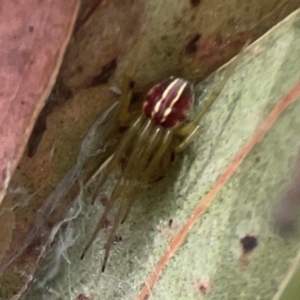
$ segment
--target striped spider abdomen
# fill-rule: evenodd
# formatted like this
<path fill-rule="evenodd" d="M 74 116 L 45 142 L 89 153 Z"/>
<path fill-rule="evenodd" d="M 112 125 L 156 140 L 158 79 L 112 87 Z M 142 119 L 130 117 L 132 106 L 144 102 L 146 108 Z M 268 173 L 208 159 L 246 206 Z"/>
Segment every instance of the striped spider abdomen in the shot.
<path fill-rule="evenodd" d="M 143 111 L 145 115 L 149 118 L 151 118 L 156 125 L 159 125 L 165 128 L 176 128 L 186 120 L 190 114 L 192 108 L 194 103 L 194 97 L 192 88 L 189 82 L 181 78 L 171 77 L 155 85 L 146 95 L 143 107 Z"/>

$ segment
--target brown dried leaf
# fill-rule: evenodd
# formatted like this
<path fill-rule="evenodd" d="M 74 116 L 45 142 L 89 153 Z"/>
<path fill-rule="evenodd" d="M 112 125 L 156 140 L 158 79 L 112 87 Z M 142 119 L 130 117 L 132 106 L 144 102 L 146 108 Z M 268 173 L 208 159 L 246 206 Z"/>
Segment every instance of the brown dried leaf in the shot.
<path fill-rule="evenodd" d="M 73 29 L 80 1 L 76 0 L 65 1 L 55 0 L 36 1 L 32 0 L 24 0 L 22 1 L 2 1 L 0 11 L 1 24 L 0 29 L 0 76 L 1 80 L 0 91 L 0 204 L 1 204 L 18 163 L 21 157 L 36 119 L 44 104 L 53 86 Z M 14 211 L 10 208 L 13 206 L 12 199 L 8 199 L 2 206 L 0 214 L 1 222 L 1 239 L 0 252 L 1 258 L 9 248 L 12 237 L 12 232 L 16 224 L 16 217 Z M 16 273 L 11 273 L 6 277 L 2 278 L 0 295 L 0 299 L 8 299 L 12 296 L 18 297 L 28 280 Z M 22 231 L 16 235 L 17 240 L 22 235 Z"/>
<path fill-rule="evenodd" d="M 0 61 L 0 76 L 1 80 L 0 93 L 0 129 L 0 203 L 1 203 L 9 183 L 26 144 L 30 133 L 37 117 L 54 84 L 63 56 L 71 34 L 78 6 L 78 0 L 68 1 L 42 1 L 26 0 L 21 3 L 12 1 L 2 1 L 0 11 L 1 25 L 0 30 L 1 50 Z"/>

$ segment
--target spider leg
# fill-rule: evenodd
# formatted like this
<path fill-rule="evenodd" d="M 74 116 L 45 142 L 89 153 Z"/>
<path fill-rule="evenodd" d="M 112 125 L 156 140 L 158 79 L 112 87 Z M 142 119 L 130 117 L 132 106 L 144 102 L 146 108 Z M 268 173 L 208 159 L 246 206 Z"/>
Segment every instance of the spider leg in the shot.
<path fill-rule="evenodd" d="M 129 77 L 125 76 L 123 78 L 122 89 L 122 93 L 120 99 L 120 104 L 118 114 L 118 118 L 120 127 L 127 127 L 129 126 L 131 121 L 138 116 L 140 112 L 139 110 L 131 112 L 129 110 L 130 103 L 133 95 L 133 90 L 131 86 L 131 81 Z"/>
<path fill-rule="evenodd" d="M 200 127 L 201 126 L 194 124 L 196 125 L 192 128 L 191 129 L 190 133 L 185 137 L 183 141 L 182 141 L 177 145 L 174 147 L 174 151 L 175 153 L 179 153 L 186 149 L 189 145 L 194 139 L 196 135 L 197 133 L 198 135 L 198 131 Z"/>
<path fill-rule="evenodd" d="M 165 153 L 162 158 L 161 161 L 160 167 L 161 171 L 161 176 L 165 175 L 168 169 L 169 171 L 170 165 L 174 159 L 173 155 L 174 155 L 173 149 L 171 146 Z"/>
<path fill-rule="evenodd" d="M 113 227 L 110 233 L 106 247 L 104 259 L 102 267 L 102 272 L 105 270 L 106 264 L 116 231 L 120 223 L 123 223 L 126 219 L 136 198 L 132 196 L 141 187 L 136 181 L 146 182 L 149 175 L 169 146 L 172 139 L 172 132 L 169 130 L 163 132 L 161 127 L 157 127 L 152 131 L 145 128 L 144 132 L 141 132 L 141 135 L 130 160 L 124 173 L 124 179 L 128 179 L 125 193 L 123 193 L 121 203 L 116 218 L 115 218 Z M 149 164 L 148 165 L 149 159 L 153 152 L 162 140 L 161 146 L 157 150 Z M 144 142 L 147 141 L 147 147 L 142 151 L 137 147 Z M 145 136 L 151 132 L 151 137 Z M 133 180 L 135 184 L 131 185 Z M 140 161 L 137 159 L 140 156 Z M 146 169 L 144 173 L 142 171 Z"/>
<path fill-rule="evenodd" d="M 141 129 L 141 135 L 137 141 L 134 148 L 133 152 L 125 168 L 123 175 L 119 180 L 113 191 L 109 201 L 103 214 L 91 238 L 88 243 L 84 249 L 80 259 L 83 259 L 86 253 L 96 238 L 99 232 L 103 226 L 108 214 L 116 201 L 122 194 L 125 195 L 131 190 L 131 186 L 127 184 L 128 179 L 132 178 L 132 174 L 137 171 L 139 166 L 139 162 L 143 160 L 144 150 L 143 144 L 147 142 L 147 137 L 149 141 L 149 134 L 153 132 L 151 130 L 153 125 L 149 119 L 143 125 Z M 118 163 L 124 151 L 119 151 L 115 153 L 111 163 L 108 167 L 112 168 L 111 166 L 114 161 L 113 167 Z M 132 135 L 130 139 L 125 138 L 126 142 L 122 143 L 124 147 L 123 150 L 127 150 L 128 143 L 132 141 Z M 129 132 L 133 131 L 133 128 L 130 128 Z M 143 122 L 143 118 L 139 118 L 137 122 L 141 119 Z M 104 175 L 109 176 L 109 172 Z M 103 182 L 103 178 L 102 178 L 100 186 Z M 125 148 L 124 143 L 127 146 Z M 114 224 L 115 227 L 115 221 Z"/>
<path fill-rule="evenodd" d="M 174 149 L 174 151 L 178 153 L 179 152 L 183 151 L 193 140 L 198 132 L 199 126 L 200 121 L 210 108 L 219 96 L 233 71 L 233 65 L 236 65 L 234 64 L 233 64 L 225 75 L 220 86 L 219 86 L 217 90 L 212 93 L 209 98 L 205 104 L 203 108 L 201 108 L 195 116 L 193 120 L 179 128 L 177 132 L 176 133 L 181 136 L 185 137 L 183 141 L 177 145 Z"/>
<path fill-rule="evenodd" d="M 193 140 L 198 132 L 200 122 L 203 117 L 210 108 L 214 103 L 221 93 L 229 79 L 233 73 L 240 59 L 244 49 L 248 46 L 250 41 L 248 40 L 240 52 L 236 57 L 229 67 L 224 76 L 221 83 L 218 88 L 218 89 L 214 91 L 206 102 L 203 108 L 198 111 L 194 117 L 193 120 L 182 126 L 177 129 L 176 134 L 185 137 L 183 141 L 177 145 L 174 149 L 176 153 L 183 151 Z"/>
<path fill-rule="evenodd" d="M 109 164 L 105 170 L 102 178 L 96 189 L 96 193 L 100 189 L 102 185 L 108 178 L 109 174 L 118 163 L 122 155 L 127 149 L 129 145 L 144 121 L 143 118 L 138 118 L 131 128 L 129 129 L 116 152 L 114 153 L 112 158 Z M 80 259 L 83 259 L 86 253 L 94 241 L 98 233 L 102 228 L 109 212 L 115 202 L 120 196 L 124 189 L 123 183 L 122 182 L 122 178 L 120 178 L 116 186 L 113 191 L 109 201 L 103 214 L 93 234 L 88 243 L 84 249 Z M 126 172 L 125 169 L 124 176 Z"/>
<path fill-rule="evenodd" d="M 93 243 L 97 236 L 100 230 L 102 229 L 105 222 L 107 218 L 108 214 L 112 208 L 114 203 L 118 199 L 121 194 L 121 193 L 123 190 L 123 186 L 119 183 L 115 188 L 107 205 L 104 212 L 99 221 L 96 228 L 93 233 L 89 241 L 85 247 L 80 258 L 83 259 L 86 253 L 89 249 Z"/>
<path fill-rule="evenodd" d="M 108 238 L 107 243 L 105 249 L 105 253 L 103 262 L 102 267 L 102 272 L 104 272 L 109 255 L 110 250 L 114 240 L 115 234 L 117 230 L 120 223 L 120 221 L 122 217 L 123 208 L 125 204 L 123 201 L 121 201 L 116 218 L 114 220 L 113 228 L 112 228 Z"/>
<path fill-rule="evenodd" d="M 121 127 L 128 127 L 130 122 L 136 117 L 136 120 L 127 132 L 121 142 L 117 147 L 117 151 L 104 162 L 98 169 L 95 173 L 99 173 L 99 170 L 105 169 L 101 179 L 97 185 L 92 196 L 92 204 L 94 204 L 100 188 L 107 179 L 110 173 L 115 167 L 120 158 L 124 151 L 128 146 L 132 139 L 135 134 L 137 134 L 143 121 L 144 121 L 142 117 L 137 118 L 140 112 L 139 111 L 129 112 L 129 108 L 132 95 L 132 89 L 130 86 L 130 81 L 129 77 L 124 76 L 123 80 L 122 89 L 122 93 L 118 113 L 118 120 Z"/>
<path fill-rule="evenodd" d="M 126 151 L 132 142 L 133 138 L 136 136 L 139 131 L 144 120 L 144 118 L 140 116 L 133 124 L 125 134 L 124 138 L 121 141 L 117 147 L 117 149 L 113 155 L 113 156 L 108 164 L 104 169 L 104 172 L 101 179 L 97 185 L 94 191 L 92 198 L 92 203 L 96 202 L 95 201 L 99 191 L 102 186 L 106 181 L 109 175 L 119 162 L 121 157 Z M 106 160 L 104 163 L 105 164 Z"/>
<path fill-rule="evenodd" d="M 149 167 L 149 159 L 153 152 L 160 142 L 162 139 L 164 142 L 164 134 L 161 127 L 156 127 L 154 132 L 150 138 L 149 142 L 148 140 L 148 145 L 143 155 L 143 159 L 140 163 L 139 165 L 139 169 L 135 176 L 139 176 L 138 180 L 142 183 L 147 183 L 148 174 L 147 169 L 147 164 Z M 127 218 L 129 213 L 136 198 L 137 197 L 133 197 L 129 196 L 131 197 L 127 197 L 127 202 L 128 204 L 122 218 L 121 223 L 122 224 L 124 223 Z M 147 170 L 145 171 L 143 173 L 143 170 Z M 135 190 L 136 194 L 137 190 Z M 137 171 L 136 169 L 135 172 Z"/>
<path fill-rule="evenodd" d="M 130 189 L 130 186 L 128 186 L 126 178 L 128 178 L 129 173 L 133 170 L 136 163 L 135 158 L 137 154 L 137 150 L 135 150 L 140 148 L 136 147 L 130 160 L 129 161 L 127 166 L 124 172 L 124 175 L 119 179 L 117 184 L 113 191 L 109 201 L 103 214 L 97 225 L 96 229 L 95 229 L 93 234 L 88 243 L 84 249 L 82 255 L 81 254 L 81 259 L 83 259 L 86 253 L 96 238 L 99 232 L 103 227 L 104 223 L 107 218 L 108 214 L 112 208 L 117 199 L 123 194 L 124 195 L 128 194 Z M 114 226 L 112 230 L 114 230 L 114 227 L 118 225 L 119 221 L 116 223 L 117 219 L 117 217 L 114 222 Z M 140 146 L 138 142 L 136 146 Z M 120 213 L 123 211 L 122 209 Z M 109 242 L 108 240 L 108 244 L 109 246 Z"/>
<path fill-rule="evenodd" d="M 172 141 L 173 135 L 173 134 L 172 130 L 165 129 L 164 134 L 162 138 L 162 141 L 160 146 L 155 153 L 153 157 L 149 163 L 145 172 L 143 176 L 143 179 L 146 180 L 151 174 L 170 146 Z"/>
<path fill-rule="evenodd" d="M 162 138 L 160 139 L 156 139 L 156 143 L 153 142 L 151 148 L 148 153 L 147 158 L 147 162 L 149 157 L 151 154 L 150 150 L 151 151 L 155 149 L 159 141 L 162 140 L 161 146 L 159 147 L 151 160 L 148 164 L 145 171 L 141 177 L 141 181 L 147 183 L 148 181 L 149 175 L 150 177 L 154 169 L 162 158 L 166 151 L 169 147 L 171 143 L 172 139 L 172 131 L 168 130 L 166 130 L 163 134 Z M 127 218 L 130 211 L 136 198 L 137 197 L 130 197 L 132 198 L 128 198 L 128 204 L 124 215 L 122 219 L 121 224 L 123 224 Z"/>
<path fill-rule="evenodd" d="M 152 120 L 147 120 L 142 128 L 141 133 L 137 141 L 132 154 L 128 161 L 123 175 L 118 184 L 119 186 L 122 180 L 122 190 L 121 201 L 119 209 L 116 217 L 114 221 L 113 227 L 110 233 L 106 246 L 104 259 L 102 267 L 102 272 L 104 272 L 107 261 L 109 254 L 114 238 L 116 232 L 122 220 L 129 212 L 133 202 L 135 198 L 133 195 L 140 187 L 140 182 L 141 178 L 140 176 L 145 168 L 146 165 L 153 150 L 159 141 L 161 134 L 161 127 L 153 128 L 154 124 L 150 121 Z"/>

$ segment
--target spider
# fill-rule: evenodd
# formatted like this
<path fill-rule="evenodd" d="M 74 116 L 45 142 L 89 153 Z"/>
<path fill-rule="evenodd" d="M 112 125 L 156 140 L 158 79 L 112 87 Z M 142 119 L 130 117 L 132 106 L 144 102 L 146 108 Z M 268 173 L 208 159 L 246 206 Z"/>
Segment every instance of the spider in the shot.
<path fill-rule="evenodd" d="M 81 258 L 82 260 L 94 241 L 99 231 L 103 228 L 109 213 L 118 199 L 119 204 L 106 245 L 102 268 L 102 272 L 104 272 L 114 238 L 118 228 L 126 219 L 136 198 L 136 194 L 143 186 L 149 182 L 152 175 L 159 167 L 168 168 L 168 155 L 173 152 L 178 153 L 186 149 L 193 140 L 198 131 L 201 119 L 218 97 L 237 64 L 236 58 L 224 76 L 217 90 L 213 92 L 201 109 L 193 113 L 194 103 L 194 92 L 192 84 L 183 78 L 173 77 L 167 78 L 150 89 L 146 95 L 141 111 L 128 112 L 132 95 L 128 78 L 124 80 L 123 88 L 125 91 L 121 96 L 118 113 L 119 125 L 124 126 L 131 124 L 117 145 L 116 150 L 104 163 L 102 177 L 96 188 L 97 193 L 108 179 L 111 173 L 122 165 L 122 172 L 118 177 L 110 198 L 107 203 L 105 210 L 96 227 L 93 234 L 84 249 Z"/>

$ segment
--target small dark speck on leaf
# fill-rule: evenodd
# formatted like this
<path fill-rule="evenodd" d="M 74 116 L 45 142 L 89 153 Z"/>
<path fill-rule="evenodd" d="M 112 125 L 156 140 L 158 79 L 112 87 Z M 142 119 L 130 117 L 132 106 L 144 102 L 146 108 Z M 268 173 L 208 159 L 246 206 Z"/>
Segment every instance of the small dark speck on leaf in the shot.
<path fill-rule="evenodd" d="M 171 228 L 173 224 L 173 219 L 170 219 L 168 222 L 168 227 Z"/>
<path fill-rule="evenodd" d="M 202 278 L 204 279 L 200 279 L 198 283 L 198 287 L 200 292 L 204 295 L 206 295 L 210 290 L 210 282 L 209 278 Z"/>
<path fill-rule="evenodd" d="M 201 2 L 201 0 L 190 0 L 191 5 L 194 7 L 198 6 Z"/>
<path fill-rule="evenodd" d="M 188 42 L 185 48 L 185 53 L 189 55 L 195 53 L 197 50 L 197 43 L 201 37 L 201 34 L 200 33 L 196 33 Z"/>
<path fill-rule="evenodd" d="M 149 298 L 149 294 L 148 294 L 144 296 L 143 300 L 148 300 Z"/>
<path fill-rule="evenodd" d="M 259 156 L 255 158 L 255 162 L 257 163 L 260 162 L 260 157 Z"/>
<path fill-rule="evenodd" d="M 106 194 L 102 193 L 98 195 L 100 201 L 105 208 L 107 204 L 108 204 L 109 200 L 108 196 Z"/>
<path fill-rule="evenodd" d="M 122 236 L 118 235 L 116 235 L 114 239 L 114 242 L 113 243 L 115 244 L 122 241 Z"/>
<path fill-rule="evenodd" d="M 256 237 L 252 235 L 247 235 L 239 240 L 243 248 L 244 254 L 246 254 L 250 252 L 257 247 L 258 244 L 257 237 Z"/>
<path fill-rule="evenodd" d="M 80 293 L 76 298 L 76 300 L 92 300 L 91 296 L 85 293 Z"/>

